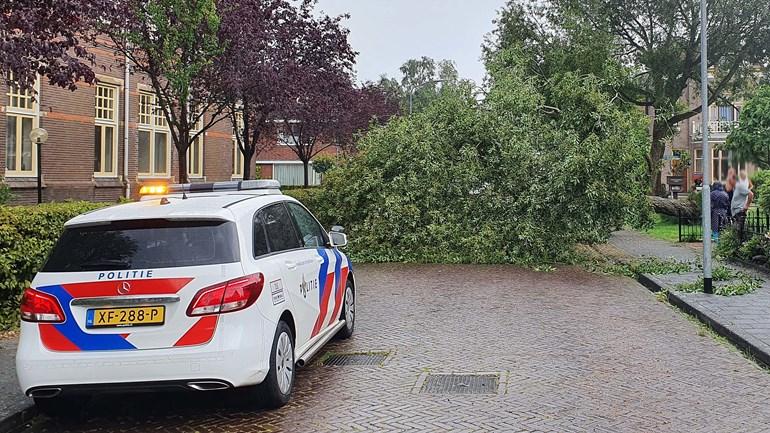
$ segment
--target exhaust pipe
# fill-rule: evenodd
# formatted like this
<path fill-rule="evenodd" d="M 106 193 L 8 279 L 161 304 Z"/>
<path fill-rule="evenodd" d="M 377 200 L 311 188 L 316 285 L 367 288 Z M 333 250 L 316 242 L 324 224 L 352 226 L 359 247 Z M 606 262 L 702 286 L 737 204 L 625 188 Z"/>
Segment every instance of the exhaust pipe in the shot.
<path fill-rule="evenodd" d="M 187 386 L 195 390 L 200 391 L 204 391 L 223 390 L 232 387 L 227 383 L 220 381 L 211 380 L 209 381 L 200 381 L 188 382 Z"/>
<path fill-rule="evenodd" d="M 47 388 L 40 388 L 29 391 L 28 394 L 29 397 L 38 398 L 53 398 L 59 395 L 62 391 L 62 389 L 57 387 L 49 387 Z"/>

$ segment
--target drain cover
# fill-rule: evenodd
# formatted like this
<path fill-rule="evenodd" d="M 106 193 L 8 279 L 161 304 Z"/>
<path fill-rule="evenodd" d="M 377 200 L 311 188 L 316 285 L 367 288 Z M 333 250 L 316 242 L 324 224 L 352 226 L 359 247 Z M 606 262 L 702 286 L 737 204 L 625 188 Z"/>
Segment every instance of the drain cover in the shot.
<path fill-rule="evenodd" d="M 389 354 L 388 352 L 370 352 L 368 353 L 334 353 L 330 354 L 323 360 L 322 364 L 325 366 L 346 366 L 351 365 L 366 366 L 370 366 L 374 365 L 379 366 L 383 364 Z"/>
<path fill-rule="evenodd" d="M 419 392 L 431 394 L 497 394 L 499 389 L 500 379 L 498 374 L 428 374 L 425 378 Z"/>

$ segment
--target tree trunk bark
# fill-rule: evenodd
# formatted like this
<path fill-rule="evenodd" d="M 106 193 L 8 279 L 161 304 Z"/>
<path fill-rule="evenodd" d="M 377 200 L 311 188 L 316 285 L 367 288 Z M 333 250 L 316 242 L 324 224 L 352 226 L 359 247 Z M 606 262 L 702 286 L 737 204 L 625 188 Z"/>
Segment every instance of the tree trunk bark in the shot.
<path fill-rule="evenodd" d="M 184 147 L 183 151 L 177 148 L 178 160 L 178 182 L 183 184 L 188 183 L 187 168 L 187 147 Z M 184 143 L 180 143 L 180 148 L 182 144 Z M 189 141 L 188 144 L 189 147 Z"/>
<path fill-rule="evenodd" d="M 652 133 L 650 150 L 647 159 L 647 163 L 648 173 L 650 177 L 650 193 L 653 195 L 657 195 L 661 192 L 662 186 L 661 172 L 663 156 L 665 151 L 665 135 L 662 130 L 661 132 L 662 126 L 655 122 Z"/>
<path fill-rule="evenodd" d="M 304 187 L 308 187 L 309 185 L 309 175 L 308 171 L 309 165 L 309 161 L 305 160 L 303 160 L 304 176 Z"/>
<path fill-rule="evenodd" d="M 254 174 L 252 161 L 254 154 L 254 150 L 250 148 L 246 148 L 242 153 L 243 159 L 243 171 L 242 169 L 243 176 L 243 180 L 252 180 Z"/>

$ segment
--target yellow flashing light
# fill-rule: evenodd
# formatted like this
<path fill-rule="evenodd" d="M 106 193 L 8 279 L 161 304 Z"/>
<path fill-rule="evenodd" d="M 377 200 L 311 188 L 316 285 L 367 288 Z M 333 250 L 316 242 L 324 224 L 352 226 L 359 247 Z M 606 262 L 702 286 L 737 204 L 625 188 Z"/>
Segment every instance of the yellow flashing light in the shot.
<path fill-rule="evenodd" d="M 145 185 L 140 188 L 139 194 L 143 196 L 146 195 L 162 195 L 168 193 L 168 189 L 167 185 Z"/>

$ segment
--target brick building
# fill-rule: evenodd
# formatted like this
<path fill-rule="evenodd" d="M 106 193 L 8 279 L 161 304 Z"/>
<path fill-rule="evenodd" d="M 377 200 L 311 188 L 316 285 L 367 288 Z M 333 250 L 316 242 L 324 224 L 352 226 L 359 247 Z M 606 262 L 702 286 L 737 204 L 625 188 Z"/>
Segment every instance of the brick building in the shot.
<path fill-rule="evenodd" d="M 42 151 L 43 200 L 48 201 L 79 199 L 97 201 L 114 201 L 126 196 L 136 198 L 138 189 L 145 184 L 177 181 L 177 154 L 161 110 L 155 110 L 155 97 L 147 79 L 139 73 L 129 75 L 110 49 L 91 48 L 97 59 L 96 73 L 99 82 L 94 85 L 80 84 L 75 92 L 48 85 L 44 78 L 38 81 L 36 97 L 0 83 L 0 136 L 5 142 L 0 148 L 0 169 L 5 183 L 13 190 L 13 203 L 35 203 L 37 196 L 37 180 L 36 147 L 29 139 L 29 130 L 39 127 L 48 130 L 49 138 Z M 192 144 L 188 154 L 188 173 L 191 182 L 232 180 L 242 178 L 242 156 L 236 147 L 231 122 L 221 121 L 208 130 Z M 274 139 L 276 144 L 255 157 L 254 163 L 261 177 L 277 179 L 286 185 L 297 185 L 303 182 L 302 165 L 291 150 L 289 140 L 281 133 Z M 320 183 L 320 178 L 311 168 L 310 179 L 313 184 Z"/>

